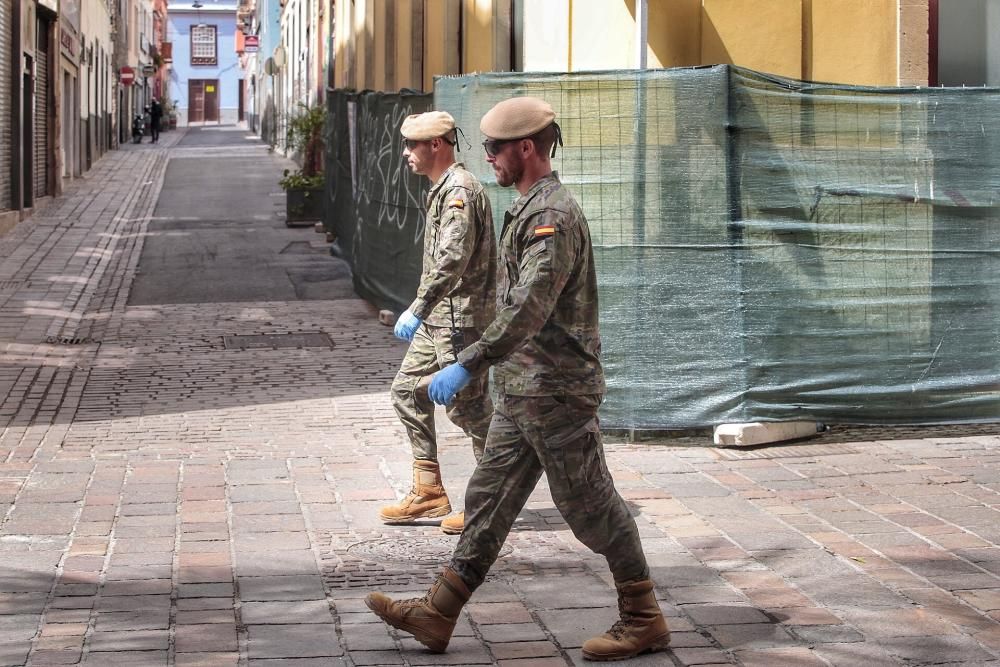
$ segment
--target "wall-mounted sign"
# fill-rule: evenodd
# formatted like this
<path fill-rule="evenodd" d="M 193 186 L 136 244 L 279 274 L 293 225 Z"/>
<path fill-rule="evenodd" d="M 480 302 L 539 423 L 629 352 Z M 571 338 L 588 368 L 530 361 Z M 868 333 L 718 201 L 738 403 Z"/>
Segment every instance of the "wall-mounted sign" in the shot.
<path fill-rule="evenodd" d="M 75 56 L 77 51 L 76 46 L 76 41 L 71 33 L 66 30 L 60 30 L 60 41 L 61 45 L 68 55 Z"/>
<path fill-rule="evenodd" d="M 122 66 L 119 72 L 120 81 L 123 85 L 130 86 L 134 84 L 135 80 L 135 73 L 134 69 L 128 66 Z"/>
<path fill-rule="evenodd" d="M 205 88 L 205 92 L 208 93 L 213 93 L 217 90 L 216 89 L 214 85 L 206 85 Z"/>
<path fill-rule="evenodd" d="M 249 53 L 259 52 L 259 36 L 255 35 L 248 35 L 244 37 L 244 52 Z"/>
<path fill-rule="evenodd" d="M 157 70 L 156 66 L 151 64 L 144 64 L 142 67 L 142 73 L 144 77 L 149 77 L 155 75 Z"/>

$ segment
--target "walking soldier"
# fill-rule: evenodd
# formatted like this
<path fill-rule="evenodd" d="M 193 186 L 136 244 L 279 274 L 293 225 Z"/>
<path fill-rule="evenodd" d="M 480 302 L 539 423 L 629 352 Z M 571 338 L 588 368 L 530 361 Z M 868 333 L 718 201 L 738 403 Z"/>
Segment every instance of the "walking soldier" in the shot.
<path fill-rule="evenodd" d="M 400 128 L 405 142 L 403 154 L 413 172 L 427 177 L 432 183 L 427 199 L 422 275 L 416 298 L 395 324 L 395 335 L 411 343 L 391 388 L 392 404 L 409 435 L 413 457 L 413 487 L 400 503 L 381 508 L 380 517 L 385 523 L 408 523 L 420 518 L 443 517 L 451 512 L 450 502 L 441 479 L 434 419 L 434 406 L 426 392 L 432 373 L 454 362 L 466 343 L 476 341 L 495 313 L 496 248 L 490 203 L 480 182 L 453 157 L 456 134 L 454 119 L 447 112 L 429 112 L 407 117 Z M 456 394 L 446 411 L 450 419 L 470 437 L 477 462 L 481 457 L 493 409 L 486 374 L 482 374 Z M 440 528 L 447 533 L 461 533 L 465 515 L 459 514 L 444 520 Z"/>

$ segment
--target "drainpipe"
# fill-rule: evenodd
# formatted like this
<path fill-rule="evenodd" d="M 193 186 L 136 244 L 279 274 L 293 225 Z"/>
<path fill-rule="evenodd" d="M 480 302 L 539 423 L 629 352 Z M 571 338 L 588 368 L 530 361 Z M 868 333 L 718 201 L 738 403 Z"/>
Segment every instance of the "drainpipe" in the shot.
<path fill-rule="evenodd" d="M 635 46 L 636 50 L 635 105 L 634 133 L 635 163 L 633 178 L 634 255 L 637 259 L 635 266 L 637 287 L 633 292 L 635 300 L 633 306 L 635 312 L 640 312 L 641 304 L 641 294 L 646 283 L 644 262 L 649 261 L 645 255 L 646 175 L 647 145 L 646 88 L 644 72 L 647 68 L 648 0 L 636 0 L 636 21 Z M 637 436 L 634 424 L 629 435 L 631 440 L 635 441 Z M 626 354 L 626 369 L 629 364 Z"/>
<path fill-rule="evenodd" d="M 643 70 L 647 68 L 648 19 L 648 0 L 636 0 L 636 69 Z"/>
<path fill-rule="evenodd" d="M 645 232 L 644 225 L 646 188 L 644 178 L 646 166 L 646 129 L 647 125 L 646 110 L 646 87 L 643 72 L 647 67 L 648 17 L 648 0 L 636 0 L 636 32 L 635 36 L 636 46 L 636 112 L 634 128 L 635 145 L 636 149 L 634 198 L 636 227 L 635 228 L 636 241 L 639 247 L 643 247 L 645 242 Z"/>

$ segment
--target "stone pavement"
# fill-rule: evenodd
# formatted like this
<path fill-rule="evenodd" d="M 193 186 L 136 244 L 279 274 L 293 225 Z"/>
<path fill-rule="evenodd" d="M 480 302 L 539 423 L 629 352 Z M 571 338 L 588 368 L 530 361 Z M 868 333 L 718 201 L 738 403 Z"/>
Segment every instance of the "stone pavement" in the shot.
<path fill-rule="evenodd" d="M 493 573 L 465 610 L 447 654 L 429 654 L 406 635 L 389 630 L 367 611 L 361 599 L 371 588 L 421 595 L 456 541 L 433 526 L 385 527 L 375 520 L 377 509 L 409 488 L 409 453 L 386 392 L 404 349 L 361 300 L 127 306 L 150 216 L 179 133 L 165 133 L 159 147 L 130 147 L 106 155 L 88 175 L 0 241 L 0 491 L 4 512 L 0 535 L 0 665 L 249 665 L 255 667 L 379 665 L 581 665 L 580 644 L 608 627 L 617 614 L 606 566 L 573 539 L 541 484 L 522 513 Z M 814 441 L 744 452 L 713 449 L 694 439 L 652 444 L 607 444 L 608 463 L 637 520 L 673 635 L 673 651 L 620 665 L 1000 665 L 1000 436 L 996 427 L 943 429 L 837 430 Z M 328 333 L 333 347 L 228 349 L 225 335 Z M 451 428 L 441 452 L 447 484 L 457 505 L 473 462 L 470 450 Z"/>

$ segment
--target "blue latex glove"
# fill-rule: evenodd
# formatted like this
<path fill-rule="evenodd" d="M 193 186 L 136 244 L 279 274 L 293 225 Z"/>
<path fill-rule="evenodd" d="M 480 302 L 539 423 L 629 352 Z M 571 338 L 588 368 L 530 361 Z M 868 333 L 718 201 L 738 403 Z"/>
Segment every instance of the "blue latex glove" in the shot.
<path fill-rule="evenodd" d="M 395 336 L 403 340 L 412 341 L 415 333 L 422 321 L 414 316 L 409 310 L 405 310 L 399 317 L 395 325 L 394 330 Z"/>
<path fill-rule="evenodd" d="M 469 384 L 473 376 L 459 363 L 455 363 L 446 367 L 433 375 L 428 392 L 431 399 L 435 404 L 448 405 L 453 401 L 455 395 Z"/>

